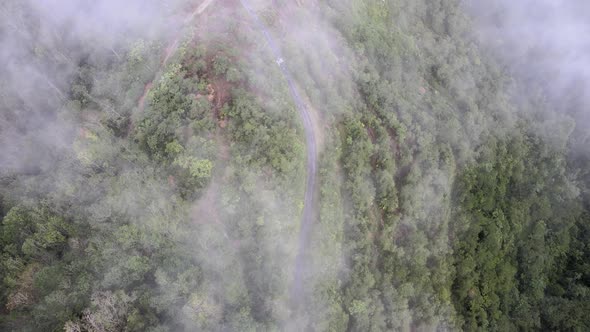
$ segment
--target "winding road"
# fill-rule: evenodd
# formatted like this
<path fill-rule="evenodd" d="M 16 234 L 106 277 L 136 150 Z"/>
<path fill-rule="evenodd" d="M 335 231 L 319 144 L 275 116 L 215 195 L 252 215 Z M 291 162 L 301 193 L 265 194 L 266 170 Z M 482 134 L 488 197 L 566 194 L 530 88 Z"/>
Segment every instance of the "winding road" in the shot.
<path fill-rule="evenodd" d="M 282 74 L 288 85 L 291 96 L 295 104 L 303 123 L 307 149 L 307 169 L 306 184 L 304 198 L 304 205 L 301 220 L 298 244 L 298 251 L 296 257 L 293 281 L 290 295 L 292 304 L 295 308 L 301 305 L 303 285 L 303 273 L 305 262 L 305 254 L 309 241 L 311 229 L 313 222 L 314 194 L 316 181 L 317 167 L 317 156 L 318 146 L 314 130 L 312 117 L 310 111 L 306 106 L 298 92 L 293 79 L 284 62 L 279 48 L 273 39 L 264 23 L 261 20 L 258 15 L 250 6 L 247 0 L 240 0 L 241 5 L 247 12 L 263 35 Z M 161 67 L 164 67 L 169 59 L 176 52 L 180 37 L 180 33 L 171 44 L 166 47 Z M 185 19 L 184 24 L 188 24 L 197 16 L 203 13 L 208 6 L 216 0 L 205 0 Z M 145 87 L 144 92 L 138 103 L 139 109 L 143 109 L 144 100 L 152 85 L 150 81 Z"/>
<path fill-rule="evenodd" d="M 317 169 L 317 143 L 314 131 L 311 113 L 304 103 L 296 88 L 294 81 L 284 62 L 279 48 L 273 39 L 265 25 L 246 0 L 240 0 L 241 4 L 248 13 L 264 36 L 280 70 L 289 87 L 290 93 L 303 123 L 307 149 L 307 170 L 306 185 L 304 199 L 304 205 L 300 227 L 299 242 L 299 248 L 296 258 L 293 285 L 291 291 L 291 299 L 292 303 L 296 308 L 301 303 L 303 286 L 302 281 L 304 265 L 305 252 L 309 242 L 311 227 L 313 223 L 313 209 L 314 197 Z"/>

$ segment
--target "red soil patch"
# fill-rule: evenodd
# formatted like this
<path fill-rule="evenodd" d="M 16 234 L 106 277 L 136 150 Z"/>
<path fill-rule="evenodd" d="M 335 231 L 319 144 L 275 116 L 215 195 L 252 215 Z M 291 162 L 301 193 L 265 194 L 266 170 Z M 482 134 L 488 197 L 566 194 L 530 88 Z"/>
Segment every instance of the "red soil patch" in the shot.
<path fill-rule="evenodd" d="M 215 90 L 215 100 L 216 116 L 219 118 L 220 115 L 218 111 L 225 104 L 230 101 L 230 93 L 232 86 L 230 83 L 223 79 L 216 79 L 212 84 Z"/>
<path fill-rule="evenodd" d="M 144 107 L 145 100 L 153 84 L 153 82 L 148 82 L 144 88 L 144 91 L 138 102 L 138 107 L 140 111 L 142 111 Z"/>
<path fill-rule="evenodd" d="M 173 175 L 169 175 L 168 180 L 168 184 L 169 186 L 174 188 L 175 187 L 176 187 L 175 177 Z"/>
<path fill-rule="evenodd" d="M 374 132 L 373 128 L 372 128 L 368 125 L 366 125 L 368 136 L 369 136 L 372 143 L 375 144 L 376 140 L 376 136 Z"/>
<path fill-rule="evenodd" d="M 91 134 L 90 132 L 91 131 L 86 128 L 83 127 L 79 129 L 79 135 L 78 135 L 80 138 L 87 139 L 89 138 Z"/>

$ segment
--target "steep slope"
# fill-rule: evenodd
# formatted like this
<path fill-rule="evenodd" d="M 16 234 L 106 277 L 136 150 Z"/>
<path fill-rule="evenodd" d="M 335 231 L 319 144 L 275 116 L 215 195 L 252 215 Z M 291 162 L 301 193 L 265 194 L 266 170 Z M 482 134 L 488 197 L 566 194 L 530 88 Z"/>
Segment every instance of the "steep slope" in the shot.
<path fill-rule="evenodd" d="M 111 17 L 102 8 L 119 8 L 116 1 L 107 0 L 54 18 L 32 1 L 8 1 L 1 6 L 0 38 L 8 48 L 0 54 L 2 77 L 0 99 L 0 211 L 3 219 L 0 228 L 0 327 L 5 330 L 208 331 L 307 330 L 327 331 L 436 330 L 585 330 L 589 327 L 588 210 L 588 156 L 578 150 L 585 137 L 575 119 L 564 116 L 546 99 L 489 54 L 474 34 L 474 26 L 460 0 L 279 1 L 227 0 L 196 2 L 138 2 L 145 10 Z M 113 34 L 91 30 L 93 19 L 111 22 Z"/>

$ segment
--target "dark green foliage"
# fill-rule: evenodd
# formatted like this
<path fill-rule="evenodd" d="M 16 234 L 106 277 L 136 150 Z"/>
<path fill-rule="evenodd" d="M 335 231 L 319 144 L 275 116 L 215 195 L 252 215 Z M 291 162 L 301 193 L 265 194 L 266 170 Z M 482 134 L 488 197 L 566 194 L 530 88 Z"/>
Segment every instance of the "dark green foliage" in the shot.
<path fill-rule="evenodd" d="M 180 65 L 174 64 L 162 76 L 150 92 L 149 99 L 149 107 L 143 120 L 138 126 L 137 132 L 138 141 L 150 156 L 159 161 L 172 160 L 176 151 L 171 151 L 166 147 L 176 139 L 183 139 L 182 132 L 191 129 L 191 120 L 198 126 L 195 130 L 210 129 L 213 124 L 209 122 L 204 128 L 200 128 L 200 121 L 210 118 L 208 105 L 204 104 L 195 98 L 199 90 L 197 85 L 198 77 L 183 78 L 187 74 Z"/>
<path fill-rule="evenodd" d="M 227 114 L 230 118 L 231 139 L 242 144 L 242 149 L 249 151 L 245 156 L 247 163 L 259 166 L 268 164 L 277 175 L 288 175 L 293 173 L 298 165 L 295 161 L 301 150 L 295 130 L 288 127 L 288 119 L 285 115 L 276 120 L 276 115 L 271 112 L 275 110 L 263 110 L 251 94 L 243 90 L 236 90 Z"/>
<path fill-rule="evenodd" d="M 453 285 L 453 299 L 457 309 L 464 319 L 463 327 L 468 330 L 483 329 L 501 330 L 538 329 L 549 326 L 553 328 L 576 329 L 572 326 L 564 328 L 562 315 L 567 312 L 556 308 L 557 302 L 564 306 L 582 303 L 580 298 L 572 297 L 560 292 L 554 292 L 567 278 L 562 273 L 577 273 L 581 267 L 569 266 L 565 272 L 562 265 L 576 249 L 577 243 L 584 241 L 577 229 L 584 221 L 585 216 L 574 199 L 569 180 L 564 174 L 563 157 L 533 137 L 527 136 L 505 142 L 492 141 L 488 145 L 487 150 L 478 161 L 479 165 L 467 170 L 460 180 L 458 186 L 458 208 L 456 216 L 457 240 L 455 247 L 456 276 Z M 577 315 L 575 319 L 578 328 L 588 325 L 588 319 Z M 588 280 L 573 281 L 578 288 L 585 289 L 589 286 Z M 464 220 L 471 220 L 466 225 Z"/>

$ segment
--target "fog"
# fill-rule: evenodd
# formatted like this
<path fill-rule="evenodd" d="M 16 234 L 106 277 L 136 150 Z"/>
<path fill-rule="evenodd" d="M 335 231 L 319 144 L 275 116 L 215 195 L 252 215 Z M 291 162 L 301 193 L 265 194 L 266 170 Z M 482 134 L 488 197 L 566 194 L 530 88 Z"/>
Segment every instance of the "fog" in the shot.
<path fill-rule="evenodd" d="M 196 42 L 213 48 L 238 26 L 249 30 L 249 37 L 260 45 L 257 53 L 242 55 L 248 64 L 247 77 L 252 86 L 265 89 L 265 95 L 284 102 L 285 118 L 298 121 L 286 84 L 272 85 L 281 78 L 271 54 L 262 40 L 262 32 L 246 17 L 236 23 L 227 19 L 242 8 L 221 5 L 203 18 L 194 15 L 195 23 L 186 20 L 195 5 L 188 1 L 47 1 L 8 1 L 0 7 L 3 16 L 0 33 L 3 95 L 0 128 L 0 170 L 11 186 L 2 190 L 6 197 L 32 206 L 36 204 L 34 197 L 45 197 L 45 202 L 67 217 L 92 224 L 93 232 L 109 231 L 112 221 L 131 223 L 125 229 L 141 229 L 151 235 L 140 240 L 149 248 L 168 235 L 178 240 L 178 258 L 189 259 L 182 264 L 198 263 L 202 270 L 194 275 L 193 284 L 202 281 L 198 289 L 179 290 L 170 279 L 178 272 L 175 267 L 164 266 L 156 272 L 159 298 L 163 303 L 182 294 L 189 300 L 176 315 L 174 324 L 195 328 L 213 328 L 195 323 L 197 313 L 204 300 L 211 310 L 205 314 L 210 324 L 219 320 L 223 307 L 241 305 L 249 301 L 261 309 L 254 316 L 266 315 L 286 326 L 294 326 L 289 297 L 296 255 L 298 251 L 299 209 L 295 200 L 276 183 L 264 182 L 259 171 L 244 169 L 227 177 L 249 182 L 256 205 L 246 210 L 220 211 L 220 216 L 212 215 L 221 200 L 232 202 L 241 200 L 230 184 L 224 183 L 229 188 L 219 188 L 213 181 L 201 197 L 183 204 L 162 177 L 158 168 L 145 166 L 145 155 L 129 160 L 120 151 L 135 149 L 105 128 L 106 120 L 118 121 L 120 115 L 133 114 L 133 121 L 141 120 L 142 115 L 134 105 L 145 83 L 153 81 L 156 87 L 160 75 L 167 71 L 168 56 L 172 65 L 179 60 L 175 55 L 179 44 L 191 39 L 188 21 L 202 38 Z M 269 27 L 280 41 L 290 67 L 311 65 L 329 52 L 341 54 L 343 49 L 335 50 L 337 33 L 312 10 L 307 14 L 310 30 L 300 29 L 284 9 L 282 19 Z M 129 263 L 115 259 L 102 273 L 102 281 L 93 286 L 92 308 L 86 308 L 82 322 L 68 322 L 68 328 L 74 330 L 83 326 L 101 327 L 94 321 L 106 316 L 117 322 L 119 313 L 104 309 L 107 303 L 124 312 L 129 302 L 137 300 L 134 296 L 102 290 L 114 287 L 128 278 Z M 327 100 L 319 91 L 323 77 L 334 78 L 328 66 L 319 72 L 316 67 L 306 72 L 299 72 L 297 85 L 310 107 L 319 109 L 313 116 L 319 117 L 325 106 L 320 103 Z M 146 72 L 130 91 L 122 91 L 124 76 L 120 63 L 135 56 L 147 58 Z M 251 228 L 254 224 L 265 225 L 258 236 L 260 243 L 250 243 L 241 239 L 252 234 L 228 231 L 231 227 Z M 259 266 L 273 272 L 268 278 L 257 280 L 244 274 L 244 265 Z M 116 256 L 118 251 L 132 249 L 115 242 L 107 244 L 102 255 Z M 256 11 L 274 10 L 271 2 L 256 1 Z M 307 267 L 306 280 L 310 290 L 316 278 L 313 269 Z M 96 65 L 111 68 L 113 72 L 93 73 L 91 68 Z M 315 44 L 314 51 L 305 56 L 294 56 Z M 91 170 L 105 171 L 110 171 L 90 179 Z M 71 102 L 76 98 L 89 100 L 86 106 Z M 342 83 L 349 81 L 349 74 L 340 74 Z M 250 294 L 243 292 L 247 281 L 252 289 Z M 300 6 L 290 6 L 288 10 L 296 12 Z M 85 80 L 90 80 L 91 89 L 86 90 Z M 226 225 L 230 220 L 244 225 Z M 302 194 L 303 186 L 294 189 Z M 117 107 L 123 101 L 128 107 Z M 255 254 L 241 253 L 251 249 Z M 263 104 L 275 101 L 259 100 Z M 308 97 L 304 91 L 315 94 Z"/>
<path fill-rule="evenodd" d="M 154 40 L 165 39 L 178 32 L 179 27 L 172 15 L 180 7 L 180 2 L 140 1 L 47 1 L 8 1 L 0 5 L 0 42 L 2 46 L 0 57 L 3 93 L 2 100 L 6 109 L 2 116 L 0 139 L 0 152 L 3 156 L 0 167 L 5 168 L 35 167 L 36 163 L 52 162 L 42 159 L 55 150 L 63 149 L 73 138 L 72 132 L 76 131 L 78 124 L 71 122 L 75 117 L 73 110 L 59 111 L 68 97 L 69 87 L 81 61 L 91 61 L 107 54 L 106 58 L 122 58 L 117 50 L 122 50 L 138 39 Z"/>
<path fill-rule="evenodd" d="M 348 45 L 346 39 L 378 27 L 368 24 L 353 31 L 341 31 L 342 22 L 367 19 L 363 12 L 367 3 L 251 0 L 252 9 L 261 17 L 264 32 L 236 1 L 197 2 L 188 0 L 148 1 L 14 0 L 0 4 L 0 181 L 10 184 L 0 190 L 3 200 L 33 206 L 41 201 L 77 225 L 90 225 L 94 240 L 84 244 L 103 264 L 82 314 L 67 322 L 68 331 L 105 327 L 96 322 L 107 316 L 115 330 L 140 311 L 129 309 L 135 301 L 167 318 L 172 330 L 237 330 L 241 327 L 301 330 L 313 323 L 311 316 L 346 321 L 381 302 L 377 271 L 367 271 L 367 280 L 352 280 L 355 261 L 372 262 L 373 254 L 387 256 L 408 271 L 388 288 L 393 313 L 381 312 L 401 328 L 413 328 L 412 318 L 422 315 L 410 307 L 419 301 L 432 316 L 421 328 L 452 328 L 455 312 L 448 294 L 431 290 L 427 276 L 412 279 L 411 273 L 426 271 L 430 264 L 447 264 L 453 249 L 448 230 L 453 207 L 451 199 L 457 169 L 477 159 L 474 151 L 491 136 L 511 133 L 518 107 L 504 109 L 505 122 L 492 120 L 493 115 L 477 113 L 474 99 L 463 116 L 449 96 L 464 97 L 484 80 L 479 73 L 461 73 L 461 64 L 440 75 L 447 78 L 435 83 L 431 73 L 445 57 L 453 58 L 461 47 L 449 42 L 434 55 L 423 55 L 423 50 L 442 42 L 435 33 L 407 18 L 418 8 L 379 2 L 377 8 L 400 16 L 395 36 L 412 36 L 383 46 L 383 54 L 366 54 L 362 44 Z M 590 111 L 590 5 L 580 1 L 485 1 L 467 0 L 475 28 L 473 34 L 491 60 L 515 78 L 506 92 L 520 105 L 543 105 L 525 118 L 543 117 L 540 133 L 562 145 L 572 144 L 581 152 L 588 149 Z M 158 111 L 153 91 L 170 83 L 191 46 L 212 64 L 219 51 L 255 97 L 245 102 L 244 113 L 259 109 L 261 114 L 243 126 L 264 133 L 245 143 L 227 133 L 237 120 L 212 118 L 209 132 L 200 136 L 196 127 L 173 128 L 174 135 L 191 138 L 181 150 L 195 159 L 215 162 L 209 180 L 194 194 L 181 193 L 181 178 L 170 175 L 177 163 L 143 151 L 141 122 Z M 317 145 L 318 171 L 310 238 L 299 239 L 309 157 L 302 120 L 286 78 L 293 76 L 293 85 L 310 117 Z M 348 120 L 360 125 L 360 137 L 366 140 L 366 165 L 359 166 L 358 183 L 344 183 L 342 146 L 355 143 L 339 132 Z M 383 214 L 376 205 L 380 179 L 372 173 L 378 150 L 387 152 L 396 174 L 388 174 L 396 203 L 390 201 L 393 216 L 384 227 Z M 210 81 L 191 82 L 189 98 L 214 103 L 215 94 L 205 97 L 202 91 L 217 87 L 220 101 L 238 97 L 220 95 L 236 82 Z M 290 139 L 277 153 L 276 160 L 252 160 L 264 141 Z M 375 142 L 375 133 L 366 129 L 371 120 L 382 124 L 390 119 L 395 125 L 384 142 Z M 358 185 L 368 215 L 357 215 L 348 191 Z M 284 156 L 296 159 L 288 170 L 294 179 L 286 179 L 263 162 L 285 165 Z M 381 100 L 363 100 L 360 84 L 364 89 L 391 92 Z M 372 298 L 354 298 L 353 304 L 336 302 L 355 295 L 355 289 L 370 289 Z M 147 278 L 154 297 L 137 298 L 137 290 Z M 370 61 L 388 59 L 395 58 L 381 73 Z M 274 119 L 286 129 L 280 134 L 265 126 Z M 299 271 L 304 287 L 290 294 Z M 296 272 L 296 254 L 304 255 L 304 267 Z M 228 112 L 228 105 L 214 105 L 212 114 Z M 357 236 L 370 238 L 366 247 L 356 245 Z M 458 156 L 446 165 L 443 160 L 456 151 Z M 150 267 L 151 260 L 162 260 L 161 266 Z M 433 234 L 442 234 L 436 242 L 426 238 Z M 134 279 L 134 274 L 149 273 L 149 277 Z M 449 145 L 439 152 L 438 140 Z M 235 52 L 232 45 L 248 46 Z M 413 29 L 429 31 L 415 36 Z M 271 48 L 280 49 L 280 60 Z M 391 109 L 376 110 L 380 104 Z"/>
<path fill-rule="evenodd" d="M 586 141 L 588 137 L 585 133 L 590 125 L 590 23 L 590 5 L 587 1 L 549 0 L 534 1 L 530 0 L 520 1 L 498 0 L 494 1 L 468 1 L 469 9 L 473 15 L 476 35 L 486 50 L 496 58 L 518 81 L 524 89 L 519 91 L 527 94 L 532 97 L 548 102 L 547 116 L 571 116 L 576 122 L 576 133 L 583 136 L 582 141 Z M 572 142 L 583 150 L 587 144 L 580 142 Z M 551 131 L 550 127 L 542 130 Z"/>

